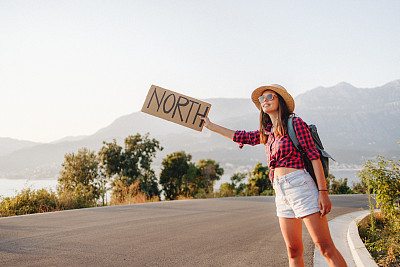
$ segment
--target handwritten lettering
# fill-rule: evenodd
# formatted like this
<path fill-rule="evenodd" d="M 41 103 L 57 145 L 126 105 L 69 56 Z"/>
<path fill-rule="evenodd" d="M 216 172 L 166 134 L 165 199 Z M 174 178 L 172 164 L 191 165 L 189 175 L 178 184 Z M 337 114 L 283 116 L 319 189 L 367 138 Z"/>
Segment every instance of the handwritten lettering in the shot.
<path fill-rule="evenodd" d="M 165 90 L 160 101 L 158 101 L 157 92 L 156 93 L 156 88 L 154 88 L 154 90 L 148 105 L 147 107 L 148 109 L 153 98 L 154 95 L 156 97 L 156 101 L 158 106 L 157 111 L 158 112 L 162 102 L 166 92 Z"/>
<path fill-rule="evenodd" d="M 172 118 L 174 118 L 177 108 L 178 110 L 181 121 L 183 121 L 183 120 L 180 108 L 178 107 L 183 106 L 187 106 L 189 104 L 189 100 L 187 98 L 180 96 L 179 97 L 173 113 L 172 116 Z M 186 103 L 180 103 L 180 100 L 182 99 L 186 100 Z"/>
<path fill-rule="evenodd" d="M 171 94 L 167 96 L 163 105 L 163 109 L 164 113 L 168 114 L 174 107 L 176 100 L 175 95 L 173 94 Z M 165 107 L 168 100 L 172 95 L 173 99 L 173 103 L 170 109 L 167 111 Z"/>
<path fill-rule="evenodd" d="M 210 104 L 177 93 L 160 87 L 153 86 L 150 89 L 145 102 L 142 108 L 142 112 L 150 114 L 179 124 L 196 130 L 201 131 L 203 126 L 203 121 L 198 118 L 200 116 L 207 116 L 211 106 Z M 161 105 L 163 109 L 160 109 Z"/>

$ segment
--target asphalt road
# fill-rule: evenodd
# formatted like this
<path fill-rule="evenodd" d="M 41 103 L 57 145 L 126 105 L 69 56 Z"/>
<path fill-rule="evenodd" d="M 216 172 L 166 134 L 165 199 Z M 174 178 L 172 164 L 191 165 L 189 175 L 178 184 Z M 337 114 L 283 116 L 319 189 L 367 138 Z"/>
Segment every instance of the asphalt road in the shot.
<path fill-rule="evenodd" d="M 25 216 L 0 218 L 0 266 L 287 266 L 286 250 L 275 212 L 274 197 L 250 197 L 161 202 L 155 203 L 85 209 Z M 328 218 L 329 220 L 346 213 L 368 208 L 368 196 L 358 195 L 344 195 L 342 196 L 330 196 L 334 207 Z M 304 226 L 303 235 L 306 266 L 312 266 L 314 245 Z"/>

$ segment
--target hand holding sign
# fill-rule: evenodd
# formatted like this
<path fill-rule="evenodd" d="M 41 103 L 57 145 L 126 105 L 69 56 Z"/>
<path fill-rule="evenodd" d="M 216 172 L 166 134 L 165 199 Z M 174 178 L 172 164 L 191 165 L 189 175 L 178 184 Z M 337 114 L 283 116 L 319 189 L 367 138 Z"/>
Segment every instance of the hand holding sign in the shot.
<path fill-rule="evenodd" d="M 157 86 L 152 85 L 149 91 L 141 111 L 148 114 L 173 122 L 198 131 L 202 131 L 204 122 L 198 117 L 206 117 L 211 107 L 211 104 L 171 91 Z"/>
<path fill-rule="evenodd" d="M 204 126 L 207 128 L 209 128 L 211 123 L 211 122 L 208 117 L 200 117 L 200 119 L 204 122 Z"/>

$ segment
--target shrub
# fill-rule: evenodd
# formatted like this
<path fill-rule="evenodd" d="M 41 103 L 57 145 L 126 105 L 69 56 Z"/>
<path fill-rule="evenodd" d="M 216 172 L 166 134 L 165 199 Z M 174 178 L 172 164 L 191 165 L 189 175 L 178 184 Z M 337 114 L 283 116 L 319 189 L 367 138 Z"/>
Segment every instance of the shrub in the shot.
<path fill-rule="evenodd" d="M 352 194 L 353 192 L 347 184 L 348 179 L 346 178 L 342 179 L 342 178 L 337 179 L 339 180 L 333 179 L 330 182 L 330 193 L 333 194 Z"/>
<path fill-rule="evenodd" d="M 97 193 L 94 192 L 94 189 L 89 186 L 85 186 L 82 184 L 77 184 L 73 190 L 58 191 L 59 198 L 60 202 L 60 207 L 65 210 L 70 209 L 76 209 L 97 206 Z"/>
<path fill-rule="evenodd" d="M 359 174 L 361 179 L 376 196 L 377 207 L 380 207 L 382 213 L 389 218 L 395 217 L 399 214 L 396 209 L 399 207 L 400 193 L 400 160 L 396 163 L 391 160 L 387 160 L 379 156 L 377 164 L 371 161 L 367 161 L 364 165 L 364 167 Z"/>
<path fill-rule="evenodd" d="M 362 181 L 360 182 L 354 183 L 353 181 L 352 191 L 356 194 L 366 194 L 367 192 L 367 185 L 363 182 Z"/>
<path fill-rule="evenodd" d="M 221 197 L 232 197 L 236 195 L 235 192 L 235 186 L 230 183 L 227 182 L 220 185 L 219 192 L 218 196 Z"/>
<path fill-rule="evenodd" d="M 111 197 L 110 205 L 120 205 L 133 204 L 159 201 L 159 197 L 158 196 L 148 197 L 145 193 L 140 190 L 140 181 L 136 181 L 133 183 L 128 187 L 124 186 L 122 183 L 118 185 L 118 193 L 113 192 L 112 196 Z"/>
<path fill-rule="evenodd" d="M 378 162 L 367 161 L 359 174 L 363 183 L 367 184 L 367 191 L 370 197 L 370 201 L 371 215 L 365 224 L 359 226 L 359 232 L 367 248 L 379 266 L 400 266 L 400 215 L 398 210 L 400 195 L 400 160 L 396 163 L 391 160 L 387 160 L 382 157 L 377 157 Z M 375 215 L 371 197 L 374 197 L 376 201 L 376 207 L 380 209 L 380 213 Z"/>
<path fill-rule="evenodd" d="M 29 188 L 24 189 L 14 197 L 7 197 L 3 199 L 0 204 L 0 211 L 1 217 L 10 216 L 30 214 L 35 213 L 39 213 L 51 211 L 60 210 L 59 201 L 55 193 L 51 190 L 47 191 L 46 189 L 33 190 Z"/>
<path fill-rule="evenodd" d="M 343 178 L 336 180 L 335 176 L 333 174 L 329 174 L 327 178 L 326 176 L 326 183 L 327 189 L 328 189 L 330 194 L 352 194 L 353 192 L 347 184 L 347 178 L 341 179 Z"/>
<path fill-rule="evenodd" d="M 274 190 L 272 189 L 268 189 L 266 190 L 265 190 L 259 195 L 264 196 L 274 196 L 275 194 Z"/>

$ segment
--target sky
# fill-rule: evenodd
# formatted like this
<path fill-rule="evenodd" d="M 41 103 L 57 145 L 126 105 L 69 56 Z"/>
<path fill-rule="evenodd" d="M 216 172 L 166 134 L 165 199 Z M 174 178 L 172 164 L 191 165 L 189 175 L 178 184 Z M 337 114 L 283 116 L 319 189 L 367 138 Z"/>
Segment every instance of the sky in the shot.
<path fill-rule="evenodd" d="M 0 136 L 39 142 L 51 142 L 66 136 L 89 135 L 108 125 L 121 116 L 140 111 L 151 85 L 157 85 L 199 99 L 223 97 L 228 98 L 249 98 L 252 91 L 259 86 L 274 83 L 283 84 L 294 97 L 318 86 L 329 87 L 344 81 L 361 88 L 374 88 L 400 78 L 400 1 L 320 1 L 292 1 L 174 0 L 147 1 L 55 0 L 0 0 Z"/>

